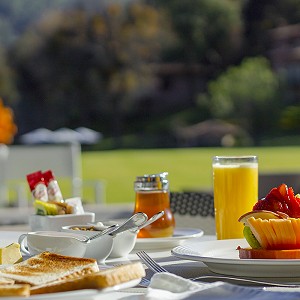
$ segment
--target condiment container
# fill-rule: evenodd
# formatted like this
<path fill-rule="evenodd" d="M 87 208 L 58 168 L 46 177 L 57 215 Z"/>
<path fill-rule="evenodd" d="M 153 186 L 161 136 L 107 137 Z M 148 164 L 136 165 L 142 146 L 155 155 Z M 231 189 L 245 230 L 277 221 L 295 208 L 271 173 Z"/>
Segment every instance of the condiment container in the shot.
<path fill-rule="evenodd" d="M 160 211 L 164 211 L 164 215 L 159 219 L 151 224 L 140 230 L 138 234 L 138 238 L 150 238 L 169 237 L 173 235 L 175 224 L 175 220 L 170 208 L 170 203 L 169 182 L 167 178 L 168 172 L 162 172 L 164 173 L 152 174 L 148 174 L 141 176 L 137 176 L 134 185 L 135 193 L 136 193 L 134 213 L 139 212 L 144 212 L 150 217 Z"/>

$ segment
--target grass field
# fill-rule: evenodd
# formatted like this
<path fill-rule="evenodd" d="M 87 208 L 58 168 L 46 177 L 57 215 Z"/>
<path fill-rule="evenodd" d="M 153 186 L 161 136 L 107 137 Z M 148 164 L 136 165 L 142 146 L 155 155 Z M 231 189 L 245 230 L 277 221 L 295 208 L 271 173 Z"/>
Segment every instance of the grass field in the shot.
<path fill-rule="evenodd" d="M 300 147 L 259 147 L 255 148 L 194 148 L 172 149 L 134 150 L 122 150 L 91 152 L 83 152 L 83 179 L 101 179 L 105 181 L 106 187 L 106 203 L 134 202 L 134 196 L 133 183 L 137 175 L 141 175 L 149 173 L 155 173 L 165 171 L 169 172 L 170 190 L 174 191 L 189 190 L 208 190 L 212 189 L 212 180 L 211 169 L 212 156 L 217 155 L 258 155 L 259 161 L 259 172 L 266 172 L 272 171 L 277 172 L 300 172 Z M 85 198 L 89 198 L 88 190 Z"/>

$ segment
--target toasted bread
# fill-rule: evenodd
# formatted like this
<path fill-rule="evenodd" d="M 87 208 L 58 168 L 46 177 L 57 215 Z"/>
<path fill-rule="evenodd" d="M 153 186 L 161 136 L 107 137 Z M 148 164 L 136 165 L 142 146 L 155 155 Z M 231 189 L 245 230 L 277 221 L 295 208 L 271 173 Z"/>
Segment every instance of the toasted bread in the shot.
<path fill-rule="evenodd" d="M 15 280 L 8 278 L 0 277 L 0 287 L 1 285 L 5 285 L 14 284 L 15 282 Z"/>
<path fill-rule="evenodd" d="M 81 258 L 66 256 L 48 252 L 43 252 L 24 261 L 0 270 L 0 276 L 6 278 L 13 279 L 17 283 L 27 283 L 31 285 L 39 285 L 58 280 L 64 280 L 99 271 L 99 268 L 95 259 L 89 258 Z"/>
<path fill-rule="evenodd" d="M 137 262 L 128 264 L 103 270 L 92 274 L 84 275 L 80 277 L 76 278 L 68 279 L 62 281 L 50 282 L 50 283 L 38 286 L 33 286 L 30 291 L 31 295 L 36 294 L 52 293 L 84 289 L 101 289 L 114 286 L 123 283 L 128 282 L 135 279 L 139 279 L 145 276 L 145 270 L 140 262 Z"/>
<path fill-rule="evenodd" d="M 30 285 L 28 284 L 16 284 L 12 285 L 11 284 L 7 285 L 0 285 L 0 297 L 17 296 L 29 297 L 30 295 Z"/>

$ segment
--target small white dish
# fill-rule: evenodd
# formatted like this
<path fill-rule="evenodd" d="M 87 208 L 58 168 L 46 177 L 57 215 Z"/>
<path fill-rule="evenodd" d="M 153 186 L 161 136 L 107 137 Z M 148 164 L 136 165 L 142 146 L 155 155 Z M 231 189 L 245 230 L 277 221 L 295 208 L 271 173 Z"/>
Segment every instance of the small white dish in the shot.
<path fill-rule="evenodd" d="M 70 225 L 75 224 L 86 224 L 90 222 L 94 222 L 95 218 L 95 213 L 90 212 L 86 212 L 82 214 L 77 214 L 55 215 L 46 216 L 38 215 L 33 215 L 29 216 L 29 224 L 32 231 L 39 231 L 43 230 L 52 231 L 60 231 L 62 226 Z"/>
<path fill-rule="evenodd" d="M 115 236 L 105 235 L 101 238 L 107 237 L 111 238 L 112 242 L 112 248 L 110 253 L 108 257 L 113 258 L 124 257 L 128 255 L 133 249 L 135 245 L 137 238 L 137 232 L 133 232 L 129 230 L 124 232 L 120 233 Z M 111 221 L 106 223 L 101 226 L 94 225 L 87 225 L 83 224 L 75 225 L 64 226 L 60 229 L 65 232 L 70 232 L 79 234 L 83 234 L 88 236 L 92 236 L 101 231 L 109 226 L 118 223 Z M 92 228 L 96 229 L 92 231 L 86 229 Z M 73 228 L 78 228 L 83 230 L 73 229 Z M 103 247 L 102 243 L 100 247 Z M 94 240 L 97 241 L 98 239 Z"/>
<path fill-rule="evenodd" d="M 172 255 L 184 259 L 203 262 L 212 272 L 227 275 L 253 277 L 270 277 L 274 278 L 278 277 L 282 278 L 287 277 L 300 277 L 300 259 L 239 259 L 237 248 L 238 246 L 245 247 L 249 247 L 249 246 L 245 239 L 233 239 L 209 241 L 202 241 L 197 239 L 187 241 L 183 244 L 171 250 Z"/>
<path fill-rule="evenodd" d="M 18 242 L 20 245 L 20 249 L 23 255 L 31 256 L 47 251 L 63 255 L 70 256 L 82 257 L 85 255 L 87 247 L 87 243 L 83 242 L 88 238 L 83 235 L 77 235 L 73 233 L 66 232 L 46 231 L 38 231 L 36 232 L 29 232 L 25 234 L 20 235 Z M 25 245 L 26 242 L 27 248 Z"/>
<path fill-rule="evenodd" d="M 84 243 L 89 237 L 88 235 L 75 232 L 41 231 L 31 232 L 21 235 L 18 240 L 20 244 L 22 255 L 31 256 L 46 251 L 48 251 L 63 255 L 81 257 L 92 258 L 96 259 L 98 263 L 103 263 L 111 252 L 113 244 L 113 238 L 109 235 L 105 235 L 90 241 Z"/>
<path fill-rule="evenodd" d="M 116 235 L 113 240 L 113 247 L 111 252 L 109 256 L 111 258 L 126 257 L 133 249 L 135 245 L 137 238 L 137 232 L 127 231 L 126 231 Z"/>
<path fill-rule="evenodd" d="M 134 249 L 136 251 L 141 250 L 164 249 L 171 249 L 181 244 L 186 240 L 189 239 L 203 236 L 204 232 L 200 229 L 188 228 L 175 228 L 174 233 L 172 237 L 152 238 L 137 238 Z"/>

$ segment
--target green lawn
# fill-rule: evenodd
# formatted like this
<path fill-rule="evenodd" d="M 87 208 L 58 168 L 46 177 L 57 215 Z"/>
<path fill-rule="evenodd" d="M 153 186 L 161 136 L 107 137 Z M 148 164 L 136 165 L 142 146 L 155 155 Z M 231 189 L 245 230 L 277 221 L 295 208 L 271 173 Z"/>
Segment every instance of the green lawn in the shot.
<path fill-rule="evenodd" d="M 174 191 L 199 189 L 208 190 L 212 188 L 211 162 L 214 155 L 258 155 L 259 159 L 259 172 L 266 172 L 272 171 L 279 172 L 298 172 L 300 169 L 300 147 L 259 147 L 255 148 L 194 148 L 172 149 L 136 150 L 121 150 L 90 152 L 83 152 L 83 175 L 84 179 L 103 179 L 106 184 L 106 203 L 134 202 L 134 196 L 133 183 L 137 175 L 141 175 L 149 173 L 155 173 L 165 171 L 169 172 L 170 190 Z M 85 197 L 89 199 L 89 193 Z"/>

